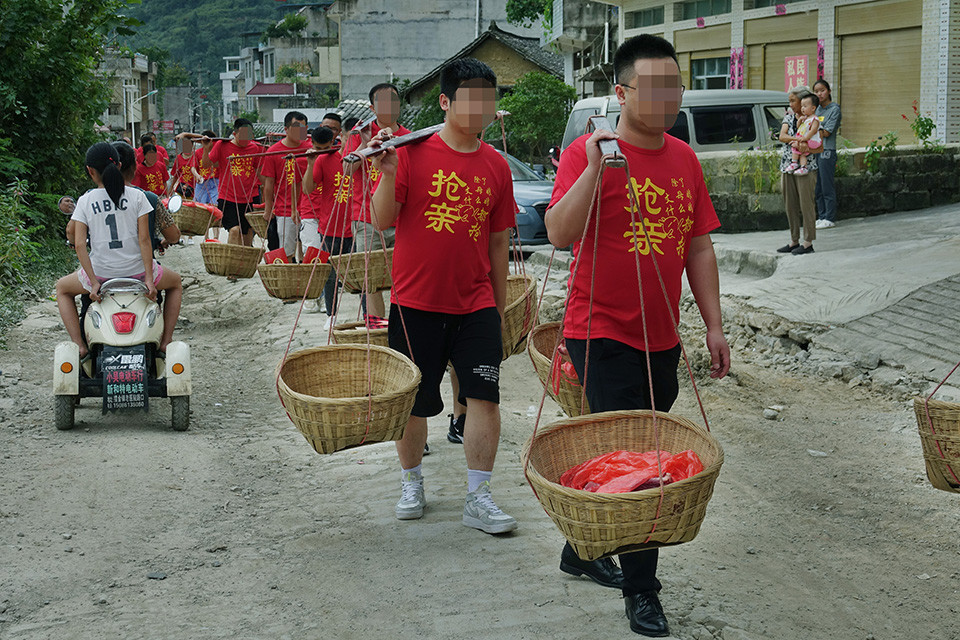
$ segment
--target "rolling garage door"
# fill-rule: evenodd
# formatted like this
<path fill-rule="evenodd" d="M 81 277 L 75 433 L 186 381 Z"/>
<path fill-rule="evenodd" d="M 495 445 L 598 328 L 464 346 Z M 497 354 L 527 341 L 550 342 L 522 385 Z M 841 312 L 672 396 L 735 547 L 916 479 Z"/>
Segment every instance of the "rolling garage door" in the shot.
<path fill-rule="evenodd" d="M 840 135 L 859 146 L 865 146 L 880 135 L 892 130 L 898 133 L 900 144 L 916 144 L 913 133 L 900 114 L 912 114 L 912 103 L 920 97 L 920 79 L 921 29 L 917 27 L 890 31 L 846 35 L 840 37 L 840 75 L 833 96 L 842 108 L 843 116 Z"/>

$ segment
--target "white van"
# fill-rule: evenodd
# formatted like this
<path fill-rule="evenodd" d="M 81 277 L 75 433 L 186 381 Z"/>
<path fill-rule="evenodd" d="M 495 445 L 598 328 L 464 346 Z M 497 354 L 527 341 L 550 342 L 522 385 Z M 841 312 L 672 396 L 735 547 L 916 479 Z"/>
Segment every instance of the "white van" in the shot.
<path fill-rule="evenodd" d="M 695 152 L 751 149 L 775 146 L 771 132 L 779 133 L 783 116 L 789 104 L 785 91 L 707 89 L 685 91 L 677 121 L 668 133 L 688 143 Z M 619 118 L 620 106 L 615 95 L 581 99 L 573 107 L 564 134 L 561 148 L 566 148 L 574 139 L 584 134 L 588 118 L 593 115 L 605 115 L 615 128 Z"/>

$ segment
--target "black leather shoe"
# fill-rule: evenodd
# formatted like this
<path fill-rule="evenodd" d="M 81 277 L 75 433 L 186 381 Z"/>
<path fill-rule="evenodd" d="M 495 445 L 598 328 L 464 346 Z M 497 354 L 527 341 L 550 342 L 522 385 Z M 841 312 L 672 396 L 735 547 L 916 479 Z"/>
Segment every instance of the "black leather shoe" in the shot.
<path fill-rule="evenodd" d="M 611 559 L 607 558 L 591 561 L 586 561 L 579 558 L 568 542 L 564 547 L 561 554 L 560 571 L 576 576 L 584 575 L 601 586 L 620 589 L 623 585 L 623 576 L 621 571 Z"/>
<path fill-rule="evenodd" d="M 799 242 L 798 244 L 789 244 L 779 248 L 775 251 L 778 253 L 791 253 L 795 249 L 800 246 Z"/>
<path fill-rule="evenodd" d="M 629 620 L 631 631 L 649 637 L 664 637 L 671 634 L 656 591 L 649 591 L 631 595 L 624 595 L 626 614 Z"/>
<path fill-rule="evenodd" d="M 809 247 L 805 247 L 801 245 L 791 251 L 791 255 L 802 255 L 810 253 L 814 253 L 814 249 L 812 243 Z"/>

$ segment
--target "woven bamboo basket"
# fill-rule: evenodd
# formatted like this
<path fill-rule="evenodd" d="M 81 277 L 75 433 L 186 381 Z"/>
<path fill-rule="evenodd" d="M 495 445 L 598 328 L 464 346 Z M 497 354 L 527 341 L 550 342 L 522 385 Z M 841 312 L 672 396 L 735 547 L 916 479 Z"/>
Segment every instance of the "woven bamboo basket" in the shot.
<path fill-rule="evenodd" d="M 329 453 L 361 445 L 400 439 L 411 412 L 421 377 L 419 370 L 410 360 L 398 352 L 382 347 L 353 345 L 329 345 L 298 351 L 292 354 L 280 365 L 278 389 L 289 417 L 318 453 Z"/>
<path fill-rule="evenodd" d="M 558 382 L 552 379 L 551 372 L 552 359 L 560 327 L 560 322 L 552 322 L 538 325 L 532 330 L 528 339 L 527 350 L 536 371 L 541 381 L 547 388 L 547 392 L 560 406 L 567 415 L 572 417 L 590 413 L 588 405 L 585 410 L 581 410 L 582 387 L 561 374 Z"/>
<path fill-rule="evenodd" d="M 239 278 L 251 278 L 257 271 L 257 266 L 263 258 L 264 250 L 259 248 L 215 242 L 202 242 L 201 251 L 207 272 L 215 275 L 232 276 Z"/>
<path fill-rule="evenodd" d="M 530 275 L 509 275 L 507 279 L 506 294 L 506 305 L 504 311 L 504 320 L 502 328 L 503 359 L 521 353 L 525 350 L 527 337 L 536 322 L 537 317 L 536 298 L 537 279 Z"/>
<path fill-rule="evenodd" d="M 335 325 L 333 329 L 333 341 L 337 344 L 359 344 L 366 345 L 368 331 L 364 322 L 352 322 Z M 384 347 L 388 347 L 388 328 L 369 330 L 369 338 L 370 344 Z"/>
<path fill-rule="evenodd" d="M 360 252 L 342 254 L 330 257 L 329 261 L 335 270 L 338 278 L 347 292 L 356 294 L 362 291 L 375 292 L 392 289 L 392 276 L 391 276 L 393 248 L 384 250 L 372 250 L 369 255 L 369 269 L 368 273 L 369 289 L 365 285 L 365 272 L 366 254 Z"/>
<path fill-rule="evenodd" d="M 264 222 L 264 214 L 262 210 L 260 211 L 252 211 L 245 214 L 247 220 L 255 232 L 256 235 L 263 239 L 267 238 L 268 223 Z"/>
<path fill-rule="evenodd" d="M 914 398 L 914 406 L 926 469 L 927 477 L 935 488 L 950 492 L 960 493 L 960 403 L 932 400 L 928 401 L 930 422 L 928 420 L 923 398 Z"/>
<path fill-rule="evenodd" d="M 642 452 L 656 449 L 651 411 L 637 410 L 600 413 L 558 421 L 539 429 L 524 447 L 522 455 L 527 478 L 542 505 L 581 559 L 592 560 L 616 554 L 683 543 L 694 539 L 699 530 L 724 458 L 723 451 L 718 441 L 702 428 L 682 417 L 662 412 L 657 413 L 660 449 L 674 453 L 690 449 L 697 453 L 704 465 L 704 471 L 692 477 L 663 487 L 663 501 L 660 505 L 660 488 L 617 494 L 603 494 L 567 488 L 559 484 L 561 473 L 599 455 L 619 450 Z"/>
<path fill-rule="evenodd" d="M 306 299 L 315 299 L 322 296 L 324 287 L 330 272 L 330 264 L 281 264 L 259 264 L 256 269 L 269 296 L 285 300 L 296 300 L 303 299 L 306 291 Z"/>
<path fill-rule="evenodd" d="M 216 228 L 221 226 L 221 221 L 222 213 L 220 217 L 204 208 L 196 205 L 189 201 L 185 201 L 177 212 L 173 213 L 174 222 L 182 233 L 188 235 L 205 235 L 208 228 Z"/>

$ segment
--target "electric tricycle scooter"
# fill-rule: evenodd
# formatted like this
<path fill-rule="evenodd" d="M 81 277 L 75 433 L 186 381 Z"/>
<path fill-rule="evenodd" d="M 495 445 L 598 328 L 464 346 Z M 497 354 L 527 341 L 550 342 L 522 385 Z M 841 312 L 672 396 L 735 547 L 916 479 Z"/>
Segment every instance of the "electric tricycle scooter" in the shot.
<path fill-rule="evenodd" d="M 83 397 L 102 398 L 102 412 L 139 410 L 148 411 L 151 398 L 170 398 L 172 410 L 172 428 L 179 431 L 188 430 L 190 419 L 191 370 L 189 346 L 181 341 L 170 342 L 165 353 L 158 350 L 164 325 L 160 305 L 146 297 L 147 287 L 138 279 L 117 278 L 106 281 L 100 288 L 101 301 L 89 303 L 81 314 L 81 327 L 90 352 L 81 362 L 78 345 L 73 342 L 62 342 L 56 347 L 54 367 L 55 421 L 57 429 L 68 430 L 74 428 L 75 408 Z"/>

